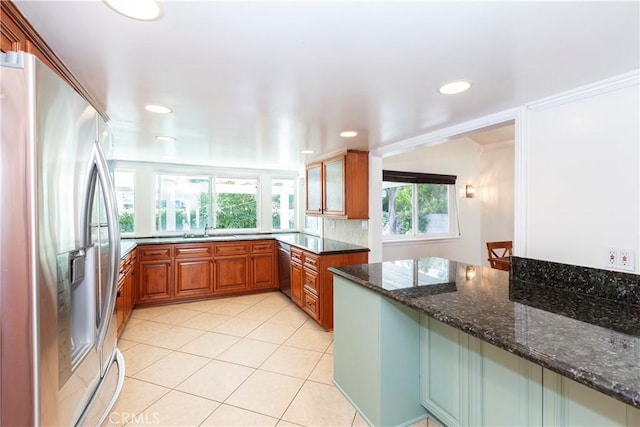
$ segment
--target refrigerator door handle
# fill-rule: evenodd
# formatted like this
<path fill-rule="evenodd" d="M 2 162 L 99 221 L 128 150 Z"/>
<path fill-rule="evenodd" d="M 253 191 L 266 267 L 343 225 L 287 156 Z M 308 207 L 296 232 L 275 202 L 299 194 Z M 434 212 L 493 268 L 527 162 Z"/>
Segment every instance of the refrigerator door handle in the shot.
<path fill-rule="evenodd" d="M 104 342 L 115 306 L 116 302 L 116 292 L 118 280 L 120 244 L 119 237 L 117 208 L 115 190 L 111 182 L 109 171 L 103 152 L 98 141 L 94 142 L 94 156 L 99 184 L 101 187 L 105 202 L 105 210 L 107 216 L 110 254 L 109 255 L 108 290 L 106 293 L 105 311 L 101 317 L 103 320 L 98 329 L 98 339 L 97 343 L 101 347 Z"/>

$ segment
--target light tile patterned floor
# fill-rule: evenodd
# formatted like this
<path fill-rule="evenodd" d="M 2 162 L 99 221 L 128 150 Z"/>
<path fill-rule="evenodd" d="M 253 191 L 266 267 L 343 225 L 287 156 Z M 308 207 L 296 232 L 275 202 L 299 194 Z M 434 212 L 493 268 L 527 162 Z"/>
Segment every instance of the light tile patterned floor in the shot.
<path fill-rule="evenodd" d="M 333 366 L 333 334 L 322 329 L 280 292 L 267 293 L 135 310 L 119 342 L 126 364 L 126 377 L 123 393 L 109 421 L 114 425 L 199 426 L 342 426 L 361 425 L 363 421 L 352 406 L 332 384 Z"/>
<path fill-rule="evenodd" d="M 126 377 L 123 391 L 115 408 L 108 420 L 112 426 L 134 425 L 173 426 L 367 426 L 365 422 L 332 383 L 333 371 L 333 332 L 326 332 L 280 292 L 266 293 L 134 310 L 118 345 L 124 356 L 126 365 Z M 435 423 L 425 420 L 411 427 L 436 427 Z"/>

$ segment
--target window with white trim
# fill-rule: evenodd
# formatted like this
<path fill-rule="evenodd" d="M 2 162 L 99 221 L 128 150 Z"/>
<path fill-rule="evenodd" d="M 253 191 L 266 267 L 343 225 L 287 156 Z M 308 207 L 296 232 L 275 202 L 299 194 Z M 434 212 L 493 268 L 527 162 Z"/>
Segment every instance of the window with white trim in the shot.
<path fill-rule="evenodd" d="M 292 230 L 296 229 L 295 188 L 296 182 L 294 178 L 274 178 L 271 183 L 272 201 L 272 230 Z"/>
<path fill-rule="evenodd" d="M 167 232 L 181 232 L 191 230 L 203 230 L 207 225 L 216 229 L 253 231 L 258 229 L 258 179 L 252 178 L 244 178 L 158 174 L 156 178 L 155 219 L 155 230 L 162 233 Z"/>
<path fill-rule="evenodd" d="M 456 176 L 448 175 L 417 173 L 383 170 L 383 181 L 382 207 L 383 215 L 383 238 L 388 240 L 406 238 L 435 237 L 450 237 L 458 234 L 455 184 Z"/>

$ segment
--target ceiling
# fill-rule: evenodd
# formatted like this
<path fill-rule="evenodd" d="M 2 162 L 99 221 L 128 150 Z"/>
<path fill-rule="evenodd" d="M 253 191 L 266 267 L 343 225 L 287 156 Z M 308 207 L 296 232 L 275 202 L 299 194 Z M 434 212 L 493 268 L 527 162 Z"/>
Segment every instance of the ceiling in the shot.
<path fill-rule="evenodd" d="M 16 1 L 17 6 L 109 116 L 113 138 L 112 156 L 119 159 L 229 166 L 292 169 L 315 157 L 345 148 L 371 149 L 506 109 L 640 67 L 640 2 L 448 2 L 354 1 L 350 2 L 268 1 L 163 1 L 163 18 L 150 22 L 135 21 L 119 15 L 99 1 Z M 467 93 L 445 96 L 437 92 L 440 84 L 456 79 L 468 79 L 474 84 Z M 175 111 L 169 115 L 155 115 L 142 109 L 148 103 L 167 105 Z M 358 136 L 349 140 L 338 135 L 341 130 L 357 130 Z M 155 135 L 176 136 L 176 142 L 156 142 Z M 316 153 L 305 156 L 299 152 L 307 147 Z"/>

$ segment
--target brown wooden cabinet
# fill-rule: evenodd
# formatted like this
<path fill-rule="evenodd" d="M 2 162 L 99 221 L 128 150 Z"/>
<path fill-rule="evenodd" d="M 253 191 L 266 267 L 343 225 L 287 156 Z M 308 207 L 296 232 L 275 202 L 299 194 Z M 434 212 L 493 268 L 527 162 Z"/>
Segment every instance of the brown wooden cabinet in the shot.
<path fill-rule="evenodd" d="M 241 242 L 239 243 L 219 243 L 214 245 L 214 272 L 215 270 L 213 285 L 215 294 L 235 293 L 249 290 L 249 242 Z"/>
<path fill-rule="evenodd" d="M 252 289 L 278 289 L 278 284 L 276 262 L 276 245 L 275 241 L 262 241 L 252 243 L 251 248 L 251 258 L 250 285 Z"/>
<path fill-rule="evenodd" d="M 213 261 L 213 244 L 208 244 L 197 243 L 193 244 L 182 244 L 174 246 L 175 262 L 175 279 L 174 298 L 205 296 L 209 296 L 214 293 L 213 285 L 214 264 Z"/>
<path fill-rule="evenodd" d="M 139 268 L 140 272 L 139 283 L 139 289 L 137 301 L 143 303 L 154 301 L 156 302 L 170 300 L 173 296 L 173 245 L 154 245 L 139 247 Z"/>
<path fill-rule="evenodd" d="M 278 289 L 277 259 L 276 244 L 274 240 L 254 240 L 213 243 L 200 242 L 196 243 L 183 243 L 168 245 L 145 245 L 139 247 L 139 277 L 137 303 L 141 305 L 151 305 L 249 292 Z"/>
<path fill-rule="evenodd" d="M 333 277 L 327 268 L 347 265 L 368 263 L 368 252 L 359 252 L 339 254 L 317 254 L 292 246 L 291 251 L 291 295 L 292 301 L 305 311 L 312 318 L 327 330 L 333 330 Z"/>
<path fill-rule="evenodd" d="M 212 259 L 189 259 L 185 260 L 176 260 L 175 265 L 175 297 L 209 295 L 213 294 L 213 272 L 214 268 Z"/>
<path fill-rule="evenodd" d="M 128 321 L 135 303 L 136 287 L 136 281 L 137 259 L 136 252 L 135 248 L 120 261 L 120 275 L 117 292 L 116 307 L 117 331 L 118 336 L 121 334 Z"/>
<path fill-rule="evenodd" d="M 322 192 L 323 194 L 322 185 L 322 163 L 314 163 L 306 166 L 305 182 L 306 188 L 306 214 L 317 215 L 322 214 Z"/>
<path fill-rule="evenodd" d="M 303 279 L 304 281 L 302 262 L 303 264 L 304 252 L 300 248 L 292 246 L 290 249 L 291 265 L 290 275 L 291 279 L 291 300 L 299 306 L 302 306 L 302 299 Z"/>
<path fill-rule="evenodd" d="M 347 219 L 368 219 L 369 163 L 367 151 L 348 150 L 342 154 L 326 159 L 319 163 L 313 163 L 306 166 L 306 212 L 310 215 L 319 215 Z"/>

